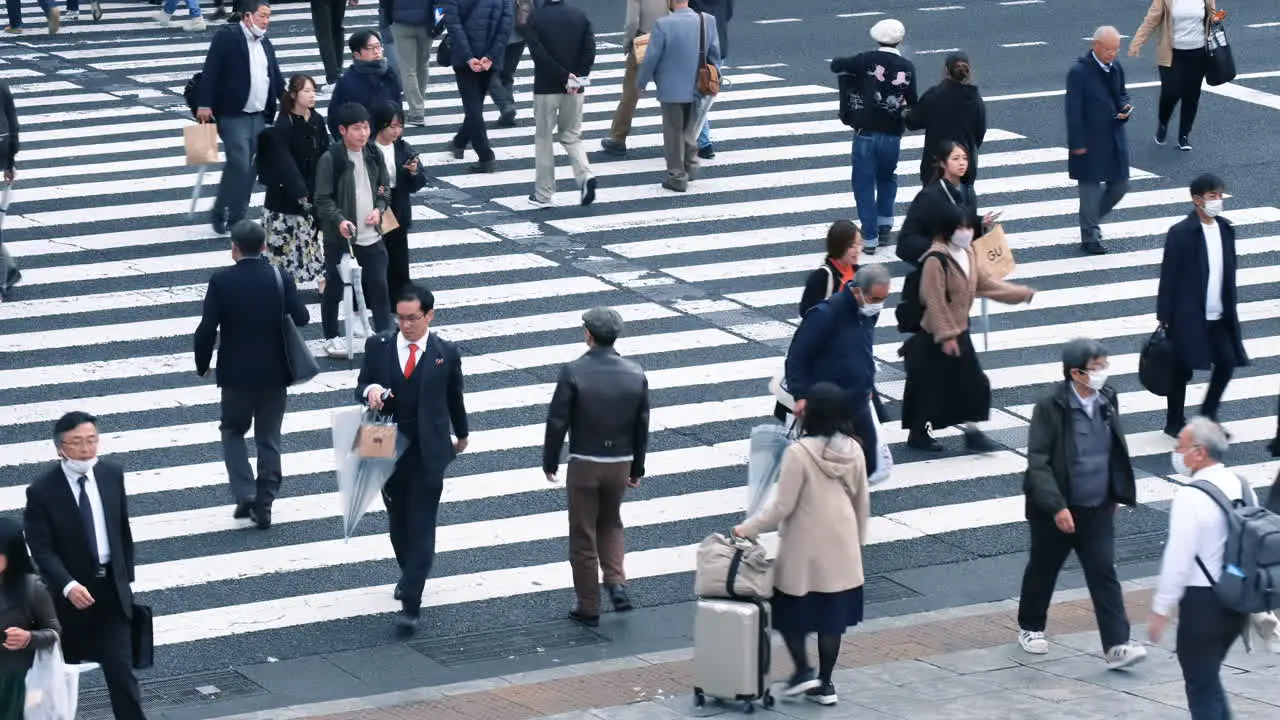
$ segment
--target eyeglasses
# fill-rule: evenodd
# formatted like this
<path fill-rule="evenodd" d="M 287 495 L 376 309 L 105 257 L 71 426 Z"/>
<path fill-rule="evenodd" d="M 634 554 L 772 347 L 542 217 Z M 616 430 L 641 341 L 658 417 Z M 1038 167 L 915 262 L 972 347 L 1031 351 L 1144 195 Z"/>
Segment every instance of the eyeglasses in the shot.
<path fill-rule="evenodd" d="M 412 315 L 396 315 L 395 317 L 397 322 L 401 324 L 412 324 L 420 321 L 427 316 L 423 313 L 417 313 Z"/>
<path fill-rule="evenodd" d="M 95 446 L 99 444 L 99 439 L 96 435 L 91 437 L 79 437 L 64 439 L 61 444 L 72 447 L 78 447 Z"/>
<path fill-rule="evenodd" d="M 370 44 L 365 46 L 364 50 L 366 51 L 383 50 L 383 45 L 381 44 Z"/>

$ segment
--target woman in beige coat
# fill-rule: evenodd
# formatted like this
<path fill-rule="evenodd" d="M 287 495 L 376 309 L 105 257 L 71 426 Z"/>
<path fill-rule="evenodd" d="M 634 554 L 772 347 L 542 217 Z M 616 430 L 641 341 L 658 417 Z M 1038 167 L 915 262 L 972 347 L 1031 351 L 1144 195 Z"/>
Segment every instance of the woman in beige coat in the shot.
<path fill-rule="evenodd" d="M 759 513 L 734 529 L 734 535 L 750 539 L 781 525 L 772 599 L 773 627 L 781 633 L 796 669 L 783 694 L 790 696 L 804 695 L 822 705 L 835 705 L 837 698 L 831 679 L 845 628 L 859 624 L 863 616 L 863 577 L 861 549 L 865 543 L 869 516 L 869 500 L 864 453 L 853 436 L 850 397 L 831 383 L 817 383 L 809 393 L 801 422 L 803 436 L 784 453 L 775 498 Z M 809 633 L 818 634 L 819 668 L 816 674 L 807 660 L 806 639 Z"/>
<path fill-rule="evenodd" d="M 1157 58 L 1161 87 L 1158 105 L 1156 143 L 1163 145 L 1166 141 L 1168 126 L 1175 107 L 1181 102 L 1180 122 L 1178 143 L 1181 150 L 1190 151 L 1189 135 L 1196 116 L 1207 64 L 1206 45 L 1211 18 L 1215 10 L 1214 0 L 1153 0 L 1142 23 L 1133 36 L 1128 53 L 1130 57 L 1138 57 L 1141 47 L 1158 27 L 1160 34 L 1157 49 Z"/>

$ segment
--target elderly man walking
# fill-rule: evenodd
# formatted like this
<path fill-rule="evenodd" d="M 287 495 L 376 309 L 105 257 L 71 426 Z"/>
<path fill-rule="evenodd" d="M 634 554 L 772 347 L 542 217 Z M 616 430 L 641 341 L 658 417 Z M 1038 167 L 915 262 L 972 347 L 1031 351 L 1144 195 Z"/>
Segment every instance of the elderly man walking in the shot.
<path fill-rule="evenodd" d="M 700 58 L 700 48 L 705 48 L 707 64 L 719 66 L 720 50 L 714 16 L 691 11 L 688 0 L 671 0 L 672 13 L 655 21 L 645 59 L 639 70 L 636 89 L 643 91 L 651 80 L 656 81 L 658 99 L 662 109 L 664 150 L 668 173 L 661 186 L 675 192 L 685 192 L 698 166 L 697 141 L 703 119 L 695 110 L 698 106 L 697 78 Z"/>
<path fill-rule="evenodd" d="M 1123 199 L 1128 190 L 1129 162 L 1125 125 L 1134 111 L 1125 84 L 1124 71 L 1117 59 L 1121 43 L 1120 33 L 1114 27 L 1104 26 L 1095 31 L 1092 50 L 1078 60 L 1068 73 L 1066 92 L 1066 115 L 1069 150 L 1069 177 L 1079 182 L 1079 216 L 1082 250 L 1089 254 L 1103 254 L 1107 252 L 1101 241 L 1100 221 Z"/>
<path fill-rule="evenodd" d="M 636 40 L 643 38 L 646 43 L 655 22 L 669 13 L 668 0 L 626 0 L 626 11 L 622 41 L 626 60 L 621 98 L 613 116 L 609 136 L 601 140 L 603 151 L 616 155 L 626 154 L 626 139 L 630 133 L 640 91 L 636 86 L 636 79 L 639 67 L 636 50 Z"/>

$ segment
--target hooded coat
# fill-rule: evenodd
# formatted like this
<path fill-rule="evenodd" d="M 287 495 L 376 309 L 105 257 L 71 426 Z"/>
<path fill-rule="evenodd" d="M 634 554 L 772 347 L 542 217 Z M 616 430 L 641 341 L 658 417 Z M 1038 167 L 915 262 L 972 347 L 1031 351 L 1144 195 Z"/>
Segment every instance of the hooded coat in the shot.
<path fill-rule="evenodd" d="M 803 596 L 811 592 L 832 593 L 850 590 L 863 585 L 862 546 L 866 543 L 870 506 L 864 455 L 857 441 L 842 435 L 830 437 L 805 437 L 792 444 L 784 453 L 775 496 L 767 506 L 743 524 L 744 534 L 750 538 L 779 527 L 779 545 L 774 567 L 774 587 L 789 595 Z"/>

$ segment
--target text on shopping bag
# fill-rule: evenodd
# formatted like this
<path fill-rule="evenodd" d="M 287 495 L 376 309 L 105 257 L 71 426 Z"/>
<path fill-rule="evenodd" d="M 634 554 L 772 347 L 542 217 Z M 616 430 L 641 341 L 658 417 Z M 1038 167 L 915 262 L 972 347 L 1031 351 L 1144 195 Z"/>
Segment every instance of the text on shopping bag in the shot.
<path fill-rule="evenodd" d="M 1013 272 L 1016 266 L 1012 252 L 1001 224 L 996 224 L 985 234 L 974 242 L 974 248 L 977 260 L 984 268 L 987 274 L 994 279 L 1001 280 Z"/>

